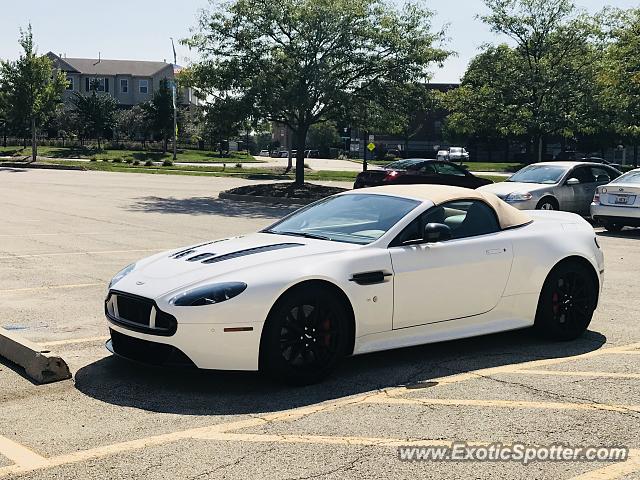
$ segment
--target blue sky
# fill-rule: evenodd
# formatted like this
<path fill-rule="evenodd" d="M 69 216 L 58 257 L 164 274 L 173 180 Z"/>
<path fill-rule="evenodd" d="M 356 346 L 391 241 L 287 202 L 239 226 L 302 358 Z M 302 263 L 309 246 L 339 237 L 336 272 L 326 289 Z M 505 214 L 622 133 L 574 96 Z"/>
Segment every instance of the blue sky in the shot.
<path fill-rule="evenodd" d="M 190 28 L 196 24 L 196 11 L 208 5 L 207 0 L 182 0 L 178 2 L 166 0 L 145 1 L 133 0 L 112 0 L 108 2 L 91 2 L 76 0 L 55 1 L 49 0 L 3 0 L 0 9 L 0 58 L 15 58 L 19 52 L 17 41 L 19 27 L 32 23 L 36 42 L 41 53 L 45 53 L 49 50 L 72 57 L 97 58 L 99 51 L 103 58 L 118 59 L 171 60 L 172 55 L 169 37 L 177 39 L 188 36 Z M 494 36 L 475 16 L 484 12 L 482 0 L 425 0 L 427 5 L 436 12 L 435 25 L 449 24 L 450 48 L 458 52 L 458 56 L 447 62 L 444 69 L 435 71 L 434 82 L 453 82 L 458 81 L 470 59 L 478 52 L 478 47 L 484 43 L 498 41 L 499 37 Z M 638 6 L 637 0 L 576 0 L 578 5 L 592 12 L 599 10 L 606 5 L 623 8 L 629 8 Z M 192 53 L 182 46 L 178 46 L 178 63 L 186 64 Z"/>

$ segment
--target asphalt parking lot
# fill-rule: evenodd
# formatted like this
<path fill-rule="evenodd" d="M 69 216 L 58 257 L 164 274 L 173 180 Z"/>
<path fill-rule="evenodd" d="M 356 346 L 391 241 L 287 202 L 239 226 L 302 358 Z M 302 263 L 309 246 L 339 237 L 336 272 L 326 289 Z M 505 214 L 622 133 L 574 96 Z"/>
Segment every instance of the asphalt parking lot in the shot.
<path fill-rule="evenodd" d="M 173 370 L 144 367 L 112 358 L 104 348 L 106 333 L 102 301 L 110 277 L 128 263 L 157 251 L 258 229 L 291 210 L 283 207 L 235 203 L 216 199 L 219 191 L 248 182 L 228 178 L 0 169 L 0 324 L 61 354 L 70 364 L 74 379 L 39 387 L 25 378 L 20 370 L 0 358 L 0 478 L 63 479 L 140 478 L 167 479 L 247 478 L 307 479 L 312 478 L 435 478 L 640 479 L 640 297 L 637 292 L 640 257 L 640 229 L 613 234 L 597 233 L 606 257 L 606 285 L 590 330 L 582 339 L 569 343 L 549 343 L 522 331 L 350 358 L 336 375 L 319 385 L 300 389 L 276 385 L 256 374 Z M 397 451 L 399 445 L 446 445 L 453 441 L 546 444 L 561 443 L 573 446 L 629 446 L 630 458 L 625 462 L 535 462 L 526 466 L 511 462 L 400 462 Z"/>

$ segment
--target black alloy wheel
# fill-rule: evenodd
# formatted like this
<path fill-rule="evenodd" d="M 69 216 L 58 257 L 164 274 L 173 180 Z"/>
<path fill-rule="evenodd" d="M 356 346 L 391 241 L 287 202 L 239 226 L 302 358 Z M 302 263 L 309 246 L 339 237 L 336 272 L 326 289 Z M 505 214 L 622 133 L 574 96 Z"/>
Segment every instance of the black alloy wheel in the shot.
<path fill-rule="evenodd" d="M 305 288 L 290 293 L 280 300 L 267 320 L 261 348 L 261 369 L 277 379 L 293 384 L 302 385 L 315 383 L 328 375 L 346 354 L 348 334 L 348 318 L 346 309 L 341 299 L 324 289 L 309 289 Z"/>
<path fill-rule="evenodd" d="M 594 281 L 593 276 L 585 265 L 575 262 L 566 262 L 554 268 L 545 281 L 540 297 L 535 322 L 535 328 L 546 337 L 561 340 L 572 340 L 583 334 L 590 324 L 597 302 L 598 286 Z"/>

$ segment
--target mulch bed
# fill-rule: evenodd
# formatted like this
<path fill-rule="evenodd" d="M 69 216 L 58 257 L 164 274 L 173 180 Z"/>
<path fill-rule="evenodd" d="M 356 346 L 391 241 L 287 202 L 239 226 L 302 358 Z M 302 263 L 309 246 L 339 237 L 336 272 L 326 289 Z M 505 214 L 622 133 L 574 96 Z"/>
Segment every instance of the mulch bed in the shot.
<path fill-rule="evenodd" d="M 270 184 L 256 184 L 239 187 L 229 190 L 225 193 L 236 195 L 242 195 L 256 197 L 267 197 L 289 199 L 312 200 L 318 200 L 347 190 L 346 189 L 337 187 L 332 187 L 308 183 L 298 186 L 293 183 L 272 183 Z"/>

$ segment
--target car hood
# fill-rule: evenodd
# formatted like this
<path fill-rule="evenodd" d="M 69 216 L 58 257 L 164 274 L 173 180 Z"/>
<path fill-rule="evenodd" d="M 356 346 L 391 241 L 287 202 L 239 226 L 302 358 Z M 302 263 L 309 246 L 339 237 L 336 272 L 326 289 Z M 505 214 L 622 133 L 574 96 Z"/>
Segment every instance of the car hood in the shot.
<path fill-rule="evenodd" d="M 555 186 L 552 184 L 539 184 L 531 183 L 509 182 L 500 182 L 480 187 L 478 190 L 492 193 L 501 198 L 504 198 L 511 193 L 528 192 L 532 193 L 538 191 L 545 191 Z"/>
<path fill-rule="evenodd" d="M 296 258 L 359 249 L 361 245 L 304 238 L 300 237 L 262 233 L 257 233 L 249 235 L 214 241 L 161 253 L 137 262 L 134 270 L 110 288 L 120 290 L 151 298 L 155 298 L 177 290 L 221 277 L 227 277 L 223 281 L 230 281 L 229 274 L 236 274 L 232 281 L 243 281 L 242 270 L 272 263 L 276 269 L 278 263 Z"/>

